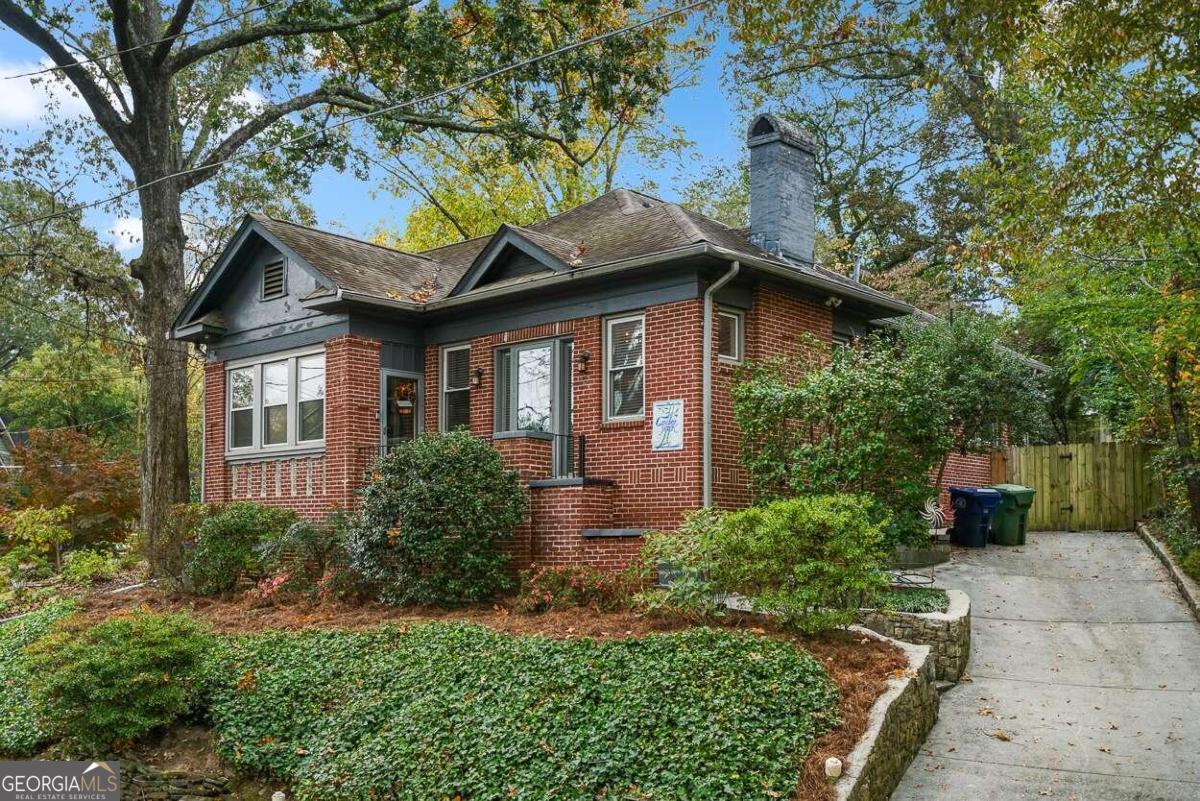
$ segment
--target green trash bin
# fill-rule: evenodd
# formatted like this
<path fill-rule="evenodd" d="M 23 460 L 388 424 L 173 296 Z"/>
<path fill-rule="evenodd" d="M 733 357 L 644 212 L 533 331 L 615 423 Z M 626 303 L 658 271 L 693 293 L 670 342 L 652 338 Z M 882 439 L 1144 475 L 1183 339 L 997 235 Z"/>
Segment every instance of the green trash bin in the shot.
<path fill-rule="evenodd" d="M 1036 492 L 1035 488 L 1012 484 L 997 484 L 990 487 L 1000 493 L 1000 504 L 991 518 L 991 540 L 997 544 L 1011 546 L 1025 545 L 1027 516 Z"/>

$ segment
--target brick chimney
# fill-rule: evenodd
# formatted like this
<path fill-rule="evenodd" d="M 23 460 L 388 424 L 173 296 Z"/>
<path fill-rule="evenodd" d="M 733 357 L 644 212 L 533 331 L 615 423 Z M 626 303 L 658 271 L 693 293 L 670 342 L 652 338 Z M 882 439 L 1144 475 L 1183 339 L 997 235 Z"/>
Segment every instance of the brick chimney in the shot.
<path fill-rule="evenodd" d="M 747 142 L 750 153 L 750 239 L 757 246 L 770 253 L 783 256 L 793 261 L 813 264 L 815 219 L 814 202 L 814 184 L 815 149 L 811 139 L 802 129 L 769 113 L 758 114 L 749 128 Z"/>

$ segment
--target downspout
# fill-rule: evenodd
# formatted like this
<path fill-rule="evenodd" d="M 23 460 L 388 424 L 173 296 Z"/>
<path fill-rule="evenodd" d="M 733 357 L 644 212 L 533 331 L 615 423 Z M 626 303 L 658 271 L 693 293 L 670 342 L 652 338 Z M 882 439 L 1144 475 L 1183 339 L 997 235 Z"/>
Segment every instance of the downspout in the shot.
<path fill-rule="evenodd" d="M 716 293 L 739 274 L 741 261 L 733 260 L 729 270 L 706 289 L 703 300 L 702 385 L 702 505 L 707 508 L 712 505 L 712 363 L 713 300 Z"/>

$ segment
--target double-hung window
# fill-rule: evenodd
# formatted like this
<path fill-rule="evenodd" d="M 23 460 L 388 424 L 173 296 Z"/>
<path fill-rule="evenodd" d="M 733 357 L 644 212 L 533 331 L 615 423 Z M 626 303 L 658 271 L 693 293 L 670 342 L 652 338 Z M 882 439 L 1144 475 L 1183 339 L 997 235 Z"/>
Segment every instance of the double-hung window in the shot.
<path fill-rule="evenodd" d="M 442 390 L 441 417 L 441 430 L 446 431 L 470 426 L 470 345 L 461 345 L 442 348 L 441 386 Z"/>
<path fill-rule="evenodd" d="M 273 356 L 262 362 L 250 364 L 238 363 L 227 371 L 228 395 L 228 449 L 232 452 L 251 452 L 320 446 L 324 439 L 325 359 L 323 352 L 283 356 Z"/>
<path fill-rule="evenodd" d="M 610 420 L 632 419 L 641 418 L 644 414 L 644 315 L 609 318 L 605 323 L 605 417 Z"/>
<path fill-rule="evenodd" d="M 730 311 L 722 309 L 717 312 L 718 350 L 719 361 L 732 364 L 740 364 L 744 357 L 744 318 L 741 312 Z"/>

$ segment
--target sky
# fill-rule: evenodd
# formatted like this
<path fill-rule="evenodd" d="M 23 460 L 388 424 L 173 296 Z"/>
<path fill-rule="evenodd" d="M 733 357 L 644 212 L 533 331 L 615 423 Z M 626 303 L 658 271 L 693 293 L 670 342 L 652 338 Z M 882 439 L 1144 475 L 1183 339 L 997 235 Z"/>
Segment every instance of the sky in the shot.
<path fill-rule="evenodd" d="M 664 100 L 665 121 L 682 128 L 695 147 L 683 163 L 652 168 L 631 158 L 620 168 L 617 185 L 637 187 L 652 181 L 666 199 L 677 199 L 679 190 L 714 166 L 733 164 L 741 157 L 744 123 L 720 81 L 725 47 L 719 46 L 700 68 L 693 85 L 679 88 Z M 87 114 L 86 105 L 65 88 L 11 76 L 49 64 L 38 50 L 7 28 L 0 27 L 0 136 L 7 142 L 29 141 L 42 127 L 44 110 L 48 97 L 58 99 L 61 114 Z M 315 175 L 307 202 L 315 210 L 319 226 L 366 238 L 381 228 L 400 231 L 414 200 L 410 197 L 394 197 L 369 181 L 361 181 L 350 174 L 324 168 Z M 85 211 L 85 222 L 106 241 L 112 243 L 125 258 L 133 258 L 140 250 L 141 222 L 134 212 L 101 208 Z M 92 187 L 83 184 L 75 189 L 79 201 L 91 201 L 103 196 Z"/>

